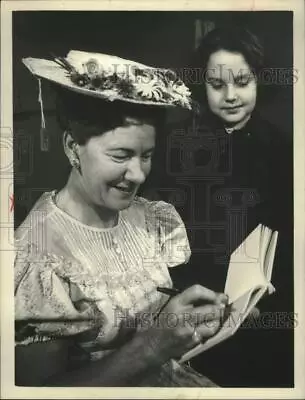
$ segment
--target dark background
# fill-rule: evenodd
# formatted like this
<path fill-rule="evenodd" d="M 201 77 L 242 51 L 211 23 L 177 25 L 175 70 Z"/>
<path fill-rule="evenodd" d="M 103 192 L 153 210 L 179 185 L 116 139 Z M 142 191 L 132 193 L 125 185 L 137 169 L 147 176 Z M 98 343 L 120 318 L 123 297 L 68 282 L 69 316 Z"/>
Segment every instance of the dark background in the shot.
<path fill-rule="evenodd" d="M 265 47 L 268 66 L 280 68 L 291 68 L 293 64 L 292 28 L 293 17 L 292 12 L 114 12 L 74 12 L 70 11 L 50 12 L 13 12 L 13 71 L 14 107 L 15 227 L 20 224 L 42 192 L 61 187 L 67 179 L 69 168 L 61 147 L 61 135 L 55 119 L 54 96 L 48 85 L 43 83 L 42 90 L 47 129 L 49 137 L 49 151 L 41 151 L 40 134 L 40 110 L 38 100 L 38 83 L 21 62 L 22 57 L 35 57 L 50 58 L 50 51 L 60 56 L 65 56 L 70 49 L 78 50 L 102 52 L 160 67 L 183 68 L 188 62 L 195 47 L 195 24 L 199 21 L 203 24 L 244 24 L 257 34 Z M 259 340 L 272 342 L 274 333 L 271 329 L 260 336 L 254 330 L 250 332 L 239 332 L 231 339 L 195 359 L 194 363 L 196 367 L 222 386 L 267 387 L 286 387 L 293 386 L 293 348 L 292 333 L 287 333 L 282 344 L 279 338 L 277 344 L 268 350 Z M 261 105 L 260 113 L 291 137 L 293 133 L 292 124 L 293 106 L 292 99 L 293 89 L 291 84 L 270 85 L 268 101 Z M 162 187 L 163 191 L 158 190 L 158 196 L 170 201 L 166 187 L 166 169 L 164 158 L 158 150 L 154 162 L 155 168 L 144 189 Z"/>

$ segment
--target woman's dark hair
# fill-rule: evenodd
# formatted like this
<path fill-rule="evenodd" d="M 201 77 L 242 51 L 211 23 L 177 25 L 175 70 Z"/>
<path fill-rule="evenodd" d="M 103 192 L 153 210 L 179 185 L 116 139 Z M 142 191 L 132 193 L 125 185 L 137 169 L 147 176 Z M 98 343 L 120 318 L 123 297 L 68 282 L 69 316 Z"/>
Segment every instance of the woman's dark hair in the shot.
<path fill-rule="evenodd" d="M 77 143 L 81 145 L 85 144 L 91 137 L 100 135 L 119 126 L 127 126 L 131 124 L 137 124 L 148 123 L 155 126 L 156 130 L 161 129 L 165 121 L 165 110 L 160 107 L 130 103 L 116 100 L 112 102 L 77 93 L 66 89 L 57 87 L 56 106 L 57 118 L 60 128 L 65 131 L 69 130 Z"/>
<path fill-rule="evenodd" d="M 227 26 L 216 28 L 209 32 L 202 40 L 193 56 L 191 63 L 191 68 L 199 69 L 203 72 L 207 71 L 206 70 L 209 59 L 212 54 L 220 50 L 226 50 L 228 51 L 242 54 L 257 78 L 259 77 L 261 69 L 263 68 L 264 62 L 264 55 L 263 48 L 257 36 L 244 27 L 240 26 Z M 206 101 L 204 83 L 201 78 L 201 81 L 192 86 L 193 96 L 201 103 Z M 200 72 L 200 77 L 204 77 L 206 73 L 201 73 Z M 259 78 L 257 82 L 259 83 Z"/>

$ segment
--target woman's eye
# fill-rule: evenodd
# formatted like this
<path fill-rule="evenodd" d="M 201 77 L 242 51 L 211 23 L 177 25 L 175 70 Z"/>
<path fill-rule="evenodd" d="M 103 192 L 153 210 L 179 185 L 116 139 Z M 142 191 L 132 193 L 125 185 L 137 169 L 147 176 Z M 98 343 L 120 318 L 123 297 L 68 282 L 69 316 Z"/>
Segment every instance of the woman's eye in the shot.
<path fill-rule="evenodd" d="M 111 157 L 115 162 L 121 162 L 121 163 L 125 162 L 129 160 L 133 157 L 131 154 L 112 154 Z M 144 154 L 141 156 L 141 160 L 145 162 L 146 162 L 150 161 L 152 157 L 152 153 L 147 153 L 149 154 Z"/>
<path fill-rule="evenodd" d="M 152 156 L 151 152 L 150 154 L 147 154 L 142 156 L 142 160 L 147 161 L 151 160 Z"/>
<path fill-rule="evenodd" d="M 127 155 L 113 155 L 111 156 L 114 161 L 119 162 L 123 162 L 129 159 L 129 156 Z"/>

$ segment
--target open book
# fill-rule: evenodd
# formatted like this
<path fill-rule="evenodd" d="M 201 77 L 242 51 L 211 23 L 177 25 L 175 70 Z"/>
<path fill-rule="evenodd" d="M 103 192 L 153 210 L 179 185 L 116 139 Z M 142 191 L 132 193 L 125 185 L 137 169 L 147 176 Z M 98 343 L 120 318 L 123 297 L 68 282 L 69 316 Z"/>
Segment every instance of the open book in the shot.
<path fill-rule="evenodd" d="M 275 290 L 271 282 L 271 277 L 277 241 L 278 232 L 273 232 L 267 227 L 260 224 L 256 227 L 236 250 L 231 254 L 224 292 L 229 298 L 229 306 L 231 310 L 227 318 L 223 320 L 222 327 L 215 335 L 186 353 L 179 361 L 181 363 L 186 361 L 233 335 L 266 291 L 270 294 Z"/>

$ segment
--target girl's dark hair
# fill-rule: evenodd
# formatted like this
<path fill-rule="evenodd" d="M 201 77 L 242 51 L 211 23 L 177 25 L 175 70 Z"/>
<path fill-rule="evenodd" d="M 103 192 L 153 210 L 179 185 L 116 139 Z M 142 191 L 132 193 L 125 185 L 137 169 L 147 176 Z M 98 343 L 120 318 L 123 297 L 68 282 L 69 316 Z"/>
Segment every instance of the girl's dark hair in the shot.
<path fill-rule="evenodd" d="M 196 51 L 197 64 L 206 69 L 206 67 L 211 54 L 219 50 L 227 50 L 233 52 L 237 52 L 242 54 L 249 65 L 257 74 L 262 67 L 264 59 L 263 48 L 257 36 L 245 28 L 236 26 L 237 27 L 228 27 L 216 28 L 210 32 L 204 37 Z"/>
<path fill-rule="evenodd" d="M 202 40 L 193 56 L 191 64 L 191 68 L 198 68 L 202 71 L 206 71 L 207 66 L 210 56 L 214 53 L 220 50 L 225 50 L 242 54 L 257 78 L 259 78 L 259 76 L 264 64 L 264 54 L 262 45 L 256 35 L 244 27 L 242 26 L 226 26 L 216 28 L 209 32 Z M 194 96 L 200 103 L 205 102 L 205 92 L 204 83 L 202 80 L 197 84 L 192 86 Z M 201 73 L 200 76 L 204 77 L 206 73 Z"/>
<path fill-rule="evenodd" d="M 155 126 L 156 130 L 161 129 L 165 121 L 165 110 L 160 107 L 130 103 L 116 100 L 112 102 L 77 93 L 66 89 L 57 87 L 56 90 L 56 104 L 57 118 L 60 128 L 65 131 L 69 130 L 76 142 L 81 145 L 85 144 L 91 137 L 100 135 L 119 126 L 127 126 L 131 124 L 137 124 L 148 123 Z"/>

